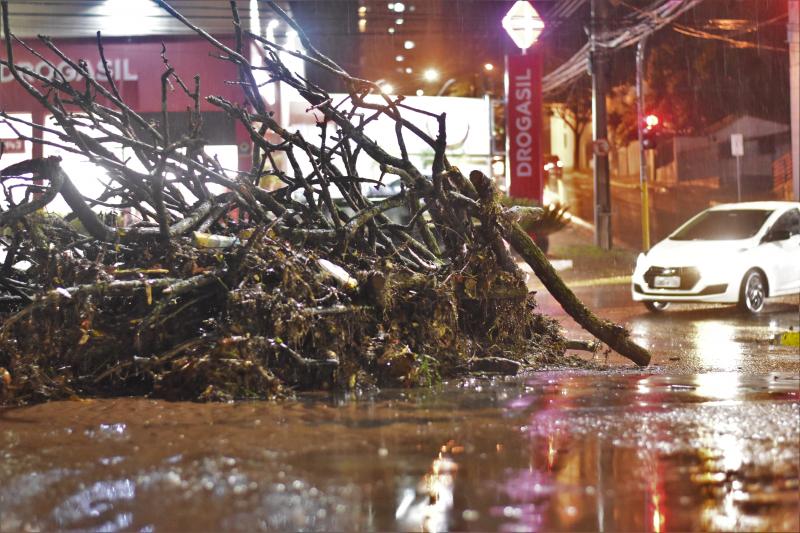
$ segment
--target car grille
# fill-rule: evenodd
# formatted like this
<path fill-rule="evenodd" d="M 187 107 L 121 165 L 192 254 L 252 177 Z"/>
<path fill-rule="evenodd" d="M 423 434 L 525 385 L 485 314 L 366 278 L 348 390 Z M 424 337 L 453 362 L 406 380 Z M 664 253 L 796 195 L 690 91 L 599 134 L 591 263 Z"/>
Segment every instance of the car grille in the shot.
<path fill-rule="evenodd" d="M 683 294 L 673 294 L 676 296 L 704 296 L 722 294 L 726 292 L 728 284 L 717 284 L 715 285 L 711 285 L 696 294 L 687 293 Z M 657 292 L 647 292 L 638 284 L 634 284 L 634 291 L 640 294 L 655 295 L 663 295 L 663 293 Z"/>
<path fill-rule="evenodd" d="M 643 276 L 649 288 L 655 288 L 654 281 L 656 276 L 672 276 L 676 275 L 680 276 L 680 286 L 672 290 L 690 290 L 696 285 L 700 278 L 699 270 L 694 267 L 663 267 L 651 266 Z"/>

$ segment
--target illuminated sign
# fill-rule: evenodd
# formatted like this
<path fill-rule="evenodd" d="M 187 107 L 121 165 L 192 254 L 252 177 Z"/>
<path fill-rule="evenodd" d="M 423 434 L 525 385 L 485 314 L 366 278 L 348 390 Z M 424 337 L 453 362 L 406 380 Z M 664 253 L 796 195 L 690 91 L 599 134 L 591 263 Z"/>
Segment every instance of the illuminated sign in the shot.
<path fill-rule="evenodd" d="M 232 62 L 212 58 L 217 51 L 203 39 L 188 37 L 139 38 L 134 42 L 110 40 L 103 45 L 110 77 L 116 84 L 121 96 L 131 108 L 139 112 L 161 112 L 161 76 L 167 68 L 161 58 L 162 40 L 166 48 L 166 56 L 176 73 L 191 87 L 194 75 L 200 75 L 203 95 L 213 94 L 237 103 L 241 98 L 240 87 L 227 82 L 238 80 L 238 70 Z M 60 81 L 77 82 L 79 90 L 83 90 L 82 78 L 75 69 L 39 41 L 31 39 L 27 43 L 36 54 L 16 44 L 13 48 L 14 64 L 32 74 L 21 73 L 23 78 L 41 90 L 45 89 L 43 79 Z M 65 39 L 56 43 L 64 54 L 75 62 L 82 61 L 88 75 L 105 84 L 109 82 L 94 39 Z M 8 66 L 0 64 L 0 101 L 3 109 L 9 112 L 25 112 L 44 111 L 39 103 L 15 80 Z M 167 111 L 182 112 L 194 102 L 180 90 L 171 90 L 167 100 Z M 199 102 L 201 111 L 219 111 L 202 96 Z M 232 40 L 222 38 L 223 43 L 234 47 Z M 6 58 L 6 53 L 0 52 L 0 57 Z M 102 96 L 97 99 L 103 104 Z"/>
<path fill-rule="evenodd" d="M 34 63 L 26 61 L 21 61 L 16 63 L 18 70 L 24 79 L 31 83 L 36 81 L 35 77 L 25 73 L 30 70 L 39 77 L 48 79 L 61 78 L 68 82 L 83 78 L 67 63 L 62 61 L 55 65 L 61 76 L 57 76 L 52 65 L 44 60 Z M 108 69 L 113 81 L 138 81 L 139 75 L 131 72 L 130 58 L 116 58 L 108 60 Z M 85 67 L 90 77 L 104 81 L 108 80 L 101 60 L 94 65 L 85 62 Z M 16 81 L 7 65 L 0 65 L 0 83 L 10 83 Z"/>
<path fill-rule="evenodd" d="M 535 199 L 541 202 L 543 196 L 542 153 L 542 126 L 541 57 L 537 51 L 530 51 L 524 55 L 509 56 L 507 66 L 507 153 L 510 176 L 509 192 L 511 196 Z"/>

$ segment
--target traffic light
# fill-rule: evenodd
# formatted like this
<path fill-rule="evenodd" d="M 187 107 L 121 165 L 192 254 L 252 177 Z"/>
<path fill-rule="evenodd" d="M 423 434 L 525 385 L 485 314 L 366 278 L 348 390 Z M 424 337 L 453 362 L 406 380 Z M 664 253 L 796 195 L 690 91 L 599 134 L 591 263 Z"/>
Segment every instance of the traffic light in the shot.
<path fill-rule="evenodd" d="M 660 121 L 658 115 L 650 114 L 644 118 L 644 124 L 642 124 L 642 144 L 644 149 L 655 149 L 657 144 L 657 139 L 660 129 L 659 125 Z"/>

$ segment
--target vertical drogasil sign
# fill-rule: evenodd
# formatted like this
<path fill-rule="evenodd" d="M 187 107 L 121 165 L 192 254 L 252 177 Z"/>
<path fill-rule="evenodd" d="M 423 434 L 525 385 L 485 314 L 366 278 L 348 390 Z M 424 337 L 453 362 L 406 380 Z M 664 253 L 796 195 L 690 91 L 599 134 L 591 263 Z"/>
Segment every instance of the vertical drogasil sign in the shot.
<path fill-rule="evenodd" d="M 510 178 L 509 193 L 512 197 L 521 197 L 534 199 L 541 202 L 543 193 L 542 134 L 541 55 L 536 51 L 530 50 L 524 55 L 509 55 L 507 59 L 506 107 L 507 123 L 506 133 L 508 168 Z"/>

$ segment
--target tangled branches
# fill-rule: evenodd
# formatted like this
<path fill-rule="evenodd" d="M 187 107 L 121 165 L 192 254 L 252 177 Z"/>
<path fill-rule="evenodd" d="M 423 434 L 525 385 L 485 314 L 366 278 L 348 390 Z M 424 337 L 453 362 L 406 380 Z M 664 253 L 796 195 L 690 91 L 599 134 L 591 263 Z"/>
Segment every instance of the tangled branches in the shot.
<path fill-rule="evenodd" d="M 7 193 L 8 208 L 0 212 L 0 225 L 7 229 L 7 252 L 0 281 L 9 299 L 22 307 L 0 326 L 0 364 L 29 377 L 28 387 L 16 386 L 33 397 L 58 395 L 42 391 L 105 393 L 136 390 L 183 398 L 270 396 L 286 386 L 351 386 L 355 383 L 418 383 L 492 361 L 515 366 L 538 355 L 551 359 L 564 351 L 554 323 L 532 313 L 533 301 L 503 240 L 510 242 L 579 321 L 602 340 L 642 365 L 650 356 L 628 340 L 626 331 L 594 318 L 563 284 L 517 222 L 542 215 L 538 208 L 504 210 L 489 179 L 475 170 L 468 178 L 447 160 L 445 117 L 408 106 L 402 96 L 385 96 L 373 82 L 354 77 L 314 48 L 302 29 L 273 2 L 268 5 L 298 33 L 306 52 L 294 52 L 242 29 L 235 1 L 230 1 L 235 40 L 231 47 L 198 28 L 162 0 L 156 3 L 216 49 L 217 59 L 235 65 L 242 102 L 216 95 L 204 99 L 244 127 L 254 147 L 250 170 L 228 170 L 203 150 L 200 77 L 187 82 L 170 65 L 168 47 L 161 50 L 161 121 L 148 120 L 125 103 L 108 69 L 100 32 L 96 44 L 106 70 L 103 82 L 89 71 L 86 62 L 68 57 L 49 37 L 39 37 L 50 54 L 76 72 L 80 81 L 69 81 L 47 57 L 12 36 L 6 0 L 2 1 L 6 57 L 0 63 L 52 115 L 56 128 L 0 113 L 7 125 L 37 128 L 56 141 L 18 134 L 28 141 L 50 143 L 86 157 L 109 175 L 103 194 L 86 199 L 55 157 L 31 160 L 1 170 L 3 183 L 23 182 L 23 199 Z M 260 95 L 262 83 L 283 84 L 295 90 L 318 119 L 319 137 L 312 140 L 282 127 Z M 339 78 L 348 91 L 339 99 L 295 73 L 280 59 L 288 54 Z M 188 100 L 188 133 L 177 135 L 169 129 L 167 100 L 175 92 Z M 398 153 L 394 153 L 365 134 L 366 126 L 382 117 L 393 120 Z M 14 63 L 14 40 L 52 67 L 50 78 Z M 400 192 L 377 203 L 364 195 L 364 187 L 382 184 L 386 175 L 395 175 L 401 182 Z M 430 168 L 417 168 L 406 149 L 409 135 L 427 144 L 434 154 Z M 72 211 L 65 220 L 37 212 L 59 194 Z M 243 50 L 252 41 L 263 49 L 263 65 L 250 64 Z M 439 130 L 433 137 L 414 123 L 418 116 L 435 117 Z M 406 223 L 397 223 L 386 212 L 399 207 L 411 213 Z M 97 214 L 98 206 L 126 215 L 122 223 Z M 364 175 L 363 159 L 380 169 L 380 175 Z M 277 188 L 262 187 L 265 176 L 278 181 Z M 68 379 L 46 368 L 70 368 Z M 25 272 L 13 267 L 22 263 L 31 265 Z"/>

